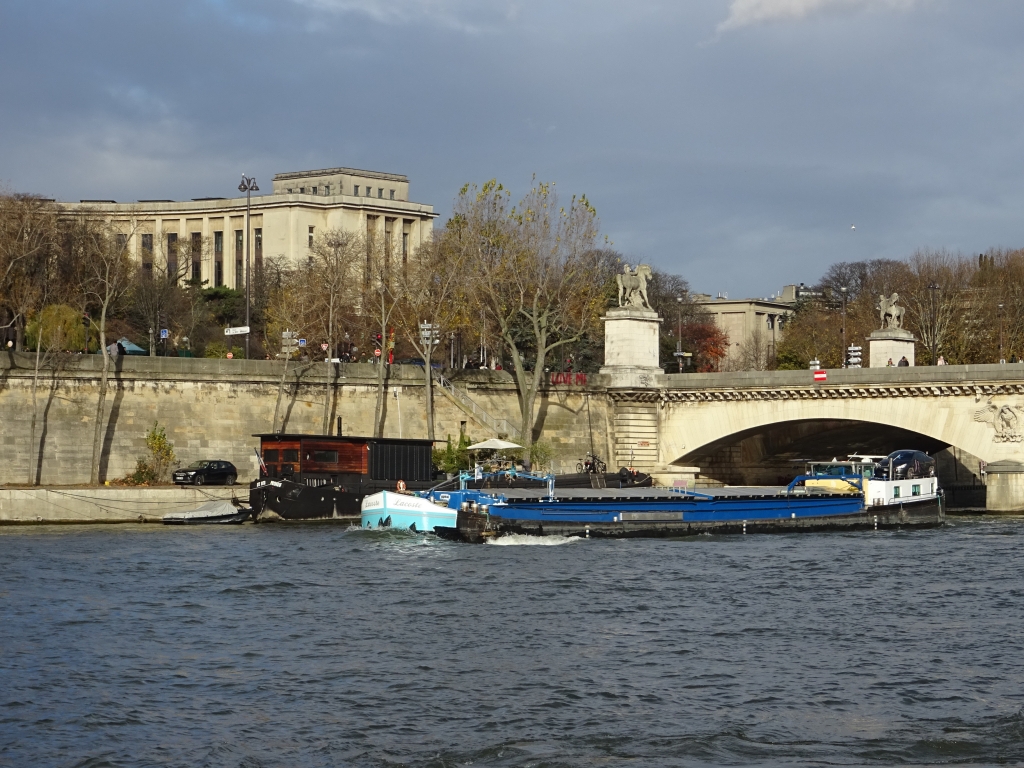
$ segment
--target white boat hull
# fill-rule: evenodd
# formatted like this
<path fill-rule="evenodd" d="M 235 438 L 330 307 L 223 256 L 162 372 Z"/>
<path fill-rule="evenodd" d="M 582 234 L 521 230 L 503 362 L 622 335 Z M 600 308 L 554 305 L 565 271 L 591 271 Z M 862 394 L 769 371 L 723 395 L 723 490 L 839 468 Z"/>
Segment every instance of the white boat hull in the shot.
<path fill-rule="evenodd" d="M 365 496 L 361 504 L 361 524 L 363 528 L 388 528 L 420 532 L 433 533 L 436 526 L 447 527 L 455 527 L 457 522 L 457 510 L 440 506 L 426 499 L 417 496 L 386 491 Z"/>

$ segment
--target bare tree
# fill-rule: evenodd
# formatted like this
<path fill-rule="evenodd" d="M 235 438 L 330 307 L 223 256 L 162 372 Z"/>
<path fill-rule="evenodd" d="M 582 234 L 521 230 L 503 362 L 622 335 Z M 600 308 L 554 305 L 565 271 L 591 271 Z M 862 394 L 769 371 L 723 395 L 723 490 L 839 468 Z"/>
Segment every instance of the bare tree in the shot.
<path fill-rule="evenodd" d="M 449 332 L 466 322 L 466 302 L 464 294 L 465 279 L 463 259 L 465 255 L 463 249 L 450 247 L 451 243 L 442 237 L 420 247 L 398 278 L 400 299 L 396 306 L 396 320 L 402 335 L 424 361 L 425 392 L 428 439 L 435 440 L 432 358 L 440 340 Z"/>
<path fill-rule="evenodd" d="M 395 269 L 395 256 L 387 239 L 368 236 L 364 242 L 366 265 L 362 283 L 363 293 L 360 304 L 362 318 L 372 334 L 379 334 L 381 342 L 381 354 L 377 362 L 377 387 L 374 422 L 374 436 L 379 437 L 383 436 L 385 417 L 385 398 L 390 370 L 389 353 L 393 348 L 393 322 L 400 295 L 399 276 Z"/>
<path fill-rule="evenodd" d="M 24 330 L 27 314 L 40 306 L 40 292 L 44 285 L 46 253 L 54 248 L 59 208 L 50 201 L 37 196 L 16 194 L 0 196 L 0 309 L 7 309 L 7 318 L 3 328 L 15 328 L 16 351 L 24 351 Z"/>
<path fill-rule="evenodd" d="M 574 343 L 597 326 L 599 315 L 606 305 L 604 262 L 595 246 L 598 230 L 596 212 L 585 197 L 573 198 L 567 209 L 559 206 L 553 185 L 541 183 L 535 186 L 517 207 L 510 207 L 508 192 L 493 179 L 480 188 L 465 186 L 455 204 L 455 215 L 445 234 L 464 254 L 465 272 L 488 317 L 510 355 L 519 400 L 523 441 L 527 458 L 533 438 L 536 399 L 549 355 L 559 348 Z M 533 359 L 527 362 L 527 351 Z"/>
<path fill-rule="evenodd" d="M 79 249 L 84 281 L 82 287 L 91 305 L 99 310 L 98 330 L 100 350 L 103 362 L 94 429 L 91 474 L 91 482 L 96 485 L 100 480 L 99 473 L 105 417 L 105 406 L 109 377 L 110 355 L 106 348 L 107 319 L 131 290 L 135 267 L 128 251 L 128 245 L 134 232 L 134 222 L 123 222 L 120 228 L 81 216 L 73 229 L 73 246 Z"/>
<path fill-rule="evenodd" d="M 349 326 L 350 314 L 349 310 L 357 293 L 358 281 L 354 273 L 365 245 L 356 235 L 338 230 L 329 230 L 318 235 L 309 250 L 309 257 L 302 276 L 311 301 L 310 330 L 327 345 L 327 360 L 333 358 Z M 333 395 L 336 391 L 337 373 L 333 382 L 326 381 L 323 420 L 323 433 L 328 435 Z M 332 370 L 328 361 L 328 380 Z"/>

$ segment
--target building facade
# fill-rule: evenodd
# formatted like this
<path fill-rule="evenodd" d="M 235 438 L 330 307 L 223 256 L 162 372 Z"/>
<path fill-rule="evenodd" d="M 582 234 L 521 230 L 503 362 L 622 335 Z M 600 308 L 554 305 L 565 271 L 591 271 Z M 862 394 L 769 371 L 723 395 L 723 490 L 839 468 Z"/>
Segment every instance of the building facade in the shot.
<path fill-rule="evenodd" d="M 728 352 L 721 364 L 721 370 L 766 369 L 774 361 L 778 344 L 781 340 L 785 323 L 794 311 L 794 304 L 776 299 L 738 299 L 716 298 L 702 294 L 695 297 L 701 308 L 713 317 L 717 326 L 728 335 Z"/>
<path fill-rule="evenodd" d="M 246 198 L 199 198 L 188 201 L 154 200 L 120 203 L 110 200 L 87 200 L 62 204 L 68 211 L 88 213 L 107 219 L 124 234 L 130 252 L 144 268 L 179 275 L 185 280 L 198 279 L 209 287 L 245 288 L 245 246 L 250 245 L 252 262 L 274 257 L 295 265 L 304 257 L 318 232 L 338 230 L 382 238 L 397 253 L 406 258 L 431 237 L 435 213 L 432 206 L 409 201 L 409 180 L 403 175 L 346 168 L 328 169 L 281 173 L 273 176 L 271 193 L 252 196 L 249 228 L 246 232 Z"/>

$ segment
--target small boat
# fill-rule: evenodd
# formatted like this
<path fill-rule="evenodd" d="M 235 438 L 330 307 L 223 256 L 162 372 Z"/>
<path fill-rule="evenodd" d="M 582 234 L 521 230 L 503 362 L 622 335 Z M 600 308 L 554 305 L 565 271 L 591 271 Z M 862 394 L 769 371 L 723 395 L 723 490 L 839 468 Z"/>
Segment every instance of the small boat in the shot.
<path fill-rule="evenodd" d="M 447 500 L 434 501 L 417 495 L 387 491 L 382 491 L 364 497 L 361 504 L 361 527 L 366 528 L 390 528 L 398 530 L 402 529 L 423 533 L 433 533 L 436 527 L 454 527 L 457 523 L 457 510 L 448 507 Z"/>
<path fill-rule="evenodd" d="M 170 513 L 163 516 L 162 523 L 168 525 L 224 524 L 240 524 L 252 517 L 252 510 L 248 508 L 235 507 L 230 501 L 218 500 L 204 503 L 195 509 L 183 512 Z"/>

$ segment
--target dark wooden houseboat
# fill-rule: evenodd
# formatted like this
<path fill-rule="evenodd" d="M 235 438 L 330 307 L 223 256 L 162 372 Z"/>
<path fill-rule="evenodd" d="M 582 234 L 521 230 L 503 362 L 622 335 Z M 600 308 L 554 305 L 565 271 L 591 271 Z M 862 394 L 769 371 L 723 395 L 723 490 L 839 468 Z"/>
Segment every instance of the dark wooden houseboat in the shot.
<path fill-rule="evenodd" d="M 432 462 L 432 441 L 424 439 L 407 439 L 301 434 L 258 434 L 261 443 L 260 455 L 266 471 L 250 484 L 250 502 L 256 518 L 268 510 L 287 520 L 335 519 L 359 525 L 361 501 L 365 495 L 384 490 L 425 490 L 436 483 Z"/>

